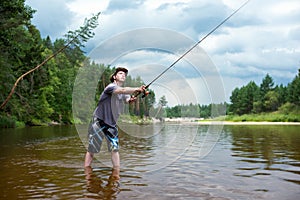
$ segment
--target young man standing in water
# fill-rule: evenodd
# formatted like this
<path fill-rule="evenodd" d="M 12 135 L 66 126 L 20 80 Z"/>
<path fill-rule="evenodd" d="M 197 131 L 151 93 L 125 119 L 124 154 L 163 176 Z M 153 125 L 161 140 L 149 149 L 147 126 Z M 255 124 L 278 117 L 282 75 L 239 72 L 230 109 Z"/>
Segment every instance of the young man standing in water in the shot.
<path fill-rule="evenodd" d="M 132 97 L 129 95 L 136 92 L 141 93 L 145 92 L 145 86 L 137 87 L 122 87 L 125 81 L 128 71 L 126 68 L 118 67 L 115 72 L 111 75 L 110 79 L 111 83 L 105 88 L 101 95 L 97 106 L 94 112 L 93 118 L 91 124 L 89 125 L 88 136 L 89 143 L 87 152 L 85 156 L 85 160 L 84 167 L 91 167 L 92 161 L 95 153 L 99 153 L 103 138 L 106 138 L 108 146 L 108 149 L 111 153 L 111 158 L 113 169 L 119 171 L 120 165 L 119 150 L 118 131 L 116 125 L 121 111 L 122 111 L 124 102 L 128 103 L 136 100 L 136 97 Z"/>

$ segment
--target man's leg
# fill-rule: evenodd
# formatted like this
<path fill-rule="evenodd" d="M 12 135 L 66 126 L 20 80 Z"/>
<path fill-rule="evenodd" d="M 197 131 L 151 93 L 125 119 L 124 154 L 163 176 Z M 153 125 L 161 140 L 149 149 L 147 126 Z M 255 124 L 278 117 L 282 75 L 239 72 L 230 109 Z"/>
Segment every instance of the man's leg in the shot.
<path fill-rule="evenodd" d="M 94 154 L 89 152 L 87 152 L 85 156 L 85 160 L 84 167 L 90 167 L 92 163 Z"/>
<path fill-rule="evenodd" d="M 113 151 L 111 152 L 111 156 L 112 164 L 114 169 L 120 169 L 120 163 L 119 152 L 117 151 Z"/>
<path fill-rule="evenodd" d="M 112 175 L 111 173 L 110 179 L 115 180 L 113 181 L 118 181 L 120 178 L 120 169 L 118 168 L 113 168 L 112 171 Z"/>
<path fill-rule="evenodd" d="M 90 167 L 92 163 L 94 155 L 94 153 L 98 153 L 100 151 L 102 143 L 102 138 L 104 137 L 102 132 L 105 127 L 106 126 L 102 127 L 101 126 L 98 120 L 94 118 L 92 122 L 92 123 L 89 124 L 88 133 L 88 143 L 89 141 L 88 147 L 87 154 L 86 152 L 85 158 L 84 167 Z"/>

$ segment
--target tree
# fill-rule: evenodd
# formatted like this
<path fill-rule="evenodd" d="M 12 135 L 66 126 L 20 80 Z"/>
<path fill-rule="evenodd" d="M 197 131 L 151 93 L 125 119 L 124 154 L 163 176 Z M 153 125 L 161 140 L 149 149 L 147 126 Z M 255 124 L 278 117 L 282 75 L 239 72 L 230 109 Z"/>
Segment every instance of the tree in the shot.
<path fill-rule="evenodd" d="M 274 83 L 272 78 L 268 73 L 263 79 L 261 84 L 260 87 L 260 99 L 262 107 L 261 109 L 263 112 L 268 111 L 266 107 L 265 108 L 266 104 L 265 102 L 266 100 L 266 96 L 268 92 L 273 90 L 274 88 Z"/>
<path fill-rule="evenodd" d="M 276 91 L 277 94 L 278 92 L 278 102 L 279 106 L 280 106 L 286 103 L 287 101 L 288 103 L 288 92 L 287 87 L 286 87 L 281 84 L 278 86 L 276 86 L 274 90 Z"/>
<path fill-rule="evenodd" d="M 240 90 L 237 86 L 232 92 L 231 97 L 230 95 L 231 104 L 229 109 L 230 113 L 236 114 L 238 113 L 239 105 L 239 94 Z"/>
<path fill-rule="evenodd" d="M 67 122 L 71 122 L 71 100 L 74 78 L 78 69 L 85 58 L 84 52 L 80 49 L 87 40 L 93 36 L 92 30 L 98 25 L 98 17 L 100 13 L 85 21 L 85 24 L 77 30 L 68 32 L 64 39 L 58 39 L 53 46 L 49 36 L 43 40 L 38 29 L 31 24 L 31 19 L 34 12 L 29 6 L 25 6 L 25 0 L 12 0 L 14 1 L 4 0 L 0 2 L 0 46 L 1 50 L 0 59 L 0 78 L 1 82 L 0 87 L 0 101 L 3 102 L 0 107 L 1 111 L 1 117 L 12 118 L 30 124 L 35 124 L 52 120 L 56 120 L 61 116 Z"/>
<path fill-rule="evenodd" d="M 202 105 L 200 106 L 199 104 L 200 113 L 200 117 L 204 118 L 208 118 L 211 117 L 212 104 L 208 104 L 210 105 Z"/>
<path fill-rule="evenodd" d="M 159 104 L 163 107 L 165 107 L 167 104 L 168 103 L 164 94 L 159 100 Z"/>
<path fill-rule="evenodd" d="M 42 45 L 42 42 L 39 31 L 31 24 L 30 20 L 35 11 L 24 4 L 25 0 L 16 0 L 12 1 L 4 0 L 0 2 L 0 46 L 1 50 L 0 59 L 0 69 L 1 73 L 0 78 L 1 82 L 0 91 L 0 101 L 4 103 L 2 109 L 6 103 L 5 100 L 9 90 L 14 87 L 14 82 L 17 78 L 19 76 L 30 68 L 30 66 L 40 62 L 42 58 L 41 53 L 44 49 Z M 37 85 L 44 83 L 42 77 L 44 77 L 44 71 L 40 71 L 40 77 L 33 74 L 22 79 L 22 83 L 14 92 L 15 94 L 11 101 L 3 111 L 3 115 L 14 116 L 21 120 L 29 118 L 35 111 L 34 109 L 37 102 L 37 97 L 35 93 Z"/>
<path fill-rule="evenodd" d="M 250 113 L 252 106 L 250 103 L 251 100 L 249 98 L 247 88 L 248 87 L 244 86 L 243 87 L 242 86 L 238 95 L 239 102 L 238 103 L 238 107 L 237 114 L 241 115 L 244 114 Z"/>
<path fill-rule="evenodd" d="M 199 106 L 197 105 L 195 105 L 191 103 L 188 105 L 181 105 L 181 117 L 198 117 L 196 118 L 200 117 L 199 110 Z"/>
<path fill-rule="evenodd" d="M 268 92 L 274 89 L 273 85 L 274 86 L 273 78 L 268 74 L 263 78 L 261 85 L 260 84 L 260 88 L 261 96 L 264 97 L 267 93 Z"/>
<path fill-rule="evenodd" d="M 229 106 L 229 114 L 237 114 L 239 115 L 251 113 L 271 112 L 279 110 L 282 113 L 286 113 L 290 112 L 297 113 L 297 106 L 300 107 L 300 68 L 298 74 L 293 80 L 287 87 L 283 86 L 282 84 L 274 87 L 274 83 L 272 78 L 268 73 L 265 77 L 259 87 L 252 81 L 248 84 L 240 88 L 235 88 L 232 92 L 230 97 L 231 103 Z M 294 109 L 290 109 L 293 107 L 294 105 Z"/>
<path fill-rule="evenodd" d="M 177 105 L 171 108 L 167 107 L 166 109 L 167 117 L 171 117 L 169 118 L 176 117 L 181 117 L 181 109 L 182 111 L 181 107 L 183 106 Z"/>
<path fill-rule="evenodd" d="M 276 111 L 278 109 L 279 105 L 279 94 L 275 91 L 269 91 L 265 96 L 265 98 L 264 105 L 263 105 L 265 109 L 265 111 L 269 112 L 272 111 Z"/>
<path fill-rule="evenodd" d="M 254 81 L 250 81 L 246 86 L 246 93 L 248 97 L 247 102 L 248 106 L 247 107 L 247 113 L 249 113 L 253 112 L 254 107 L 254 103 L 258 101 L 259 99 L 259 88 Z"/>
<path fill-rule="evenodd" d="M 298 74 L 288 86 L 288 100 L 289 102 L 294 104 L 295 105 L 300 106 L 300 69 L 298 69 Z"/>
<path fill-rule="evenodd" d="M 255 107 L 255 102 L 257 102 L 259 98 L 258 99 L 259 93 L 259 87 L 252 81 L 250 81 L 247 85 L 240 88 L 241 89 L 237 88 L 232 92 L 232 94 L 230 98 L 232 103 L 229 110 L 234 114 L 240 114 L 238 115 L 247 114 L 253 112 Z"/>
<path fill-rule="evenodd" d="M 144 104 L 145 116 L 149 116 L 150 114 L 149 112 L 152 107 L 153 109 L 153 106 L 155 102 L 155 95 L 154 91 L 149 89 L 149 93 L 144 99 Z"/>
<path fill-rule="evenodd" d="M 73 48 L 78 50 L 80 47 L 84 46 L 83 43 L 87 41 L 90 38 L 94 36 L 94 34 L 91 30 L 97 27 L 98 23 L 98 18 L 100 14 L 100 11 L 99 13 L 95 15 L 91 18 L 85 20 L 85 24 L 77 30 L 73 31 L 69 31 L 67 35 L 65 36 L 67 37 L 66 44 L 55 52 L 55 53 L 46 58 L 45 60 L 35 67 L 26 72 L 19 77 L 14 84 L 8 96 L 2 104 L 1 103 L 0 109 L 4 107 L 7 103 L 13 94 L 18 83 L 26 76 L 37 70 L 42 66 L 46 64 L 47 62 L 66 49 L 71 49 Z"/>

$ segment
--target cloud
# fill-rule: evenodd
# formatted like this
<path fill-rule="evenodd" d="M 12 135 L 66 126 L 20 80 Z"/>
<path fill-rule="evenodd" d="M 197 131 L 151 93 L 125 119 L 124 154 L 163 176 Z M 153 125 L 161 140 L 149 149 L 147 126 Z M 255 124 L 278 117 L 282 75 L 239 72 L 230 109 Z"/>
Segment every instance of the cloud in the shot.
<path fill-rule="evenodd" d="M 264 1 L 259 7 L 254 1 L 250 1 L 247 7 L 235 17 L 231 21 L 237 26 L 223 26 L 221 31 L 216 34 L 210 36 L 202 45 L 205 50 L 209 53 L 216 64 L 219 68 L 222 75 L 234 79 L 245 78 L 245 80 L 255 80 L 258 84 L 264 76 L 268 73 L 273 77 L 277 84 L 281 83 L 286 84 L 291 81 L 296 74 L 299 66 L 299 58 L 300 52 L 297 43 L 300 43 L 299 30 L 300 25 L 298 20 L 299 18 L 299 3 L 293 0 L 284 2 L 276 0 L 274 1 Z"/>
<path fill-rule="evenodd" d="M 106 11 L 108 13 L 120 11 L 123 12 L 127 10 L 134 10 L 139 8 L 144 2 L 143 0 L 128 1 L 120 0 L 111 0 L 109 3 L 108 7 Z"/>
<path fill-rule="evenodd" d="M 44 1 L 36 0 L 26 0 L 26 4 L 32 5 L 30 6 L 37 11 L 34 15 L 34 18 L 32 19 L 32 23 L 38 26 L 39 31 L 40 30 L 42 37 L 52 36 L 50 38 L 55 39 L 61 37 L 65 34 L 67 33 L 67 29 L 71 23 L 73 17 L 75 13 L 69 10 L 67 6 L 68 1 L 54 0 L 48 1 L 46 4 Z"/>
<path fill-rule="evenodd" d="M 88 53 L 93 52 L 106 58 L 105 62 L 128 65 L 136 69 L 140 66 L 152 68 L 152 72 L 144 73 L 142 78 L 148 81 L 168 66 L 175 60 L 228 16 L 243 3 L 239 0 L 218 0 L 214 1 L 206 0 L 201 1 L 195 0 L 144 0 L 134 1 L 112 0 L 48 0 L 47 3 L 37 0 L 27 0 L 26 3 L 38 10 L 34 17 L 33 21 L 44 36 L 49 35 L 53 38 L 60 37 L 68 31 L 76 29 L 82 24 L 84 19 L 99 11 L 103 11 L 99 20 L 100 26 L 95 30 L 96 36 L 88 42 L 86 49 Z M 207 54 L 205 59 L 188 55 L 172 69 L 194 87 L 197 80 L 201 86 L 205 77 L 209 80 L 214 80 L 212 74 L 219 73 L 223 82 L 228 100 L 232 90 L 237 86 L 245 85 L 253 79 L 258 85 L 268 72 L 277 84 L 287 84 L 296 76 L 300 61 L 300 7 L 299 0 L 266 0 L 262 1 L 252 0 L 249 3 L 199 45 Z M 166 30 L 181 34 L 181 38 L 172 34 L 166 35 L 161 32 L 153 32 L 154 29 Z M 199 76 L 191 66 L 200 66 Z M 148 31 L 138 32 L 134 30 L 148 29 Z M 214 71 L 210 71 L 208 67 L 214 65 Z M 212 64 L 208 64 L 209 58 Z M 179 92 L 183 88 L 177 88 Z"/>
<path fill-rule="evenodd" d="M 68 9 L 72 11 L 74 13 L 79 17 L 87 17 L 93 13 L 94 14 L 107 9 L 109 2 L 109 0 L 100 0 L 102 1 L 96 0 L 71 0 L 73 1 L 69 1 L 67 4 Z M 82 18 L 81 19 L 82 21 Z"/>

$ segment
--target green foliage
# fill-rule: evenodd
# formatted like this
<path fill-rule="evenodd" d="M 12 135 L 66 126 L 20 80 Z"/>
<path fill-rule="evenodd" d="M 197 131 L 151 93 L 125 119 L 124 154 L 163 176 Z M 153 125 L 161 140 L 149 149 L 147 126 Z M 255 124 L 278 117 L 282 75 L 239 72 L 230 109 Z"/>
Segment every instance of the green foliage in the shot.
<path fill-rule="evenodd" d="M 34 12 L 31 8 L 24 5 L 24 1 L 20 0 L 10 1 L 5 0 L 0 2 L 0 24 L 0 46 L 1 50 L 0 59 L 0 69 L 1 73 L 0 78 L 1 82 L 0 91 L 0 101 L 3 102 L 6 98 L 16 79 L 22 74 L 30 69 L 32 65 L 35 65 L 41 62 L 41 53 L 43 50 L 42 42 L 39 31 L 29 22 Z M 31 115 L 35 113 L 35 107 L 38 103 L 37 96 L 38 98 L 38 93 L 34 93 L 42 83 L 43 85 L 43 79 L 44 71 L 41 70 L 38 77 L 36 74 L 32 74 L 23 79 L 21 84 L 16 89 L 14 95 L 5 108 L 4 112 L 10 116 L 14 116 L 19 120 L 23 121 L 28 120 L 29 122 L 32 117 Z"/>
<path fill-rule="evenodd" d="M 122 114 L 121 116 L 120 114 L 120 119 L 118 119 L 122 122 L 137 124 L 144 125 L 149 124 L 153 121 L 151 119 L 144 117 L 145 118 L 138 117 L 140 116 L 130 115 Z"/>
<path fill-rule="evenodd" d="M 289 114 L 271 113 L 261 113 L 259 114 L 253 114 L 235 115 L 229 115 L 225 117 L 226 122 L 227 121 L 240 122 L 252 121 L 259 122 L 300 122 L 300 115 L 294 114 Z"/>
<path fill-rule="evenodd" d="M 178 118 L 176 117 L 181 117 L 181 106 L 179 105 L 177 105 L 171 108 L 167 107 L 166 109 L 167 115 L 167 117 L 171 118 L 173 117 Z"/>
<path fill-rule="evenodd" d="M 129 112 L 131 116 L 135 115 L 141 117 L 139 118 L 143 119 L 145 115 L 146 117 L 150 116 L 150 110 L 153 106 L 155 102 L 155 94 L 153 90 L 149 90 L 150 94 L 146 97 L 144 99 L 142 94 L 139 95 L 137 100 L 129 105 Z M 140 87 L 141 85 L 145 85 L 145 84 L 139 76 L 135 78 L 130 77 L 132 76 L 127 76 L 125 85 L 133 87 Z"/>
<path fill-rule="evenodd" d="M 0 128 L 9 128 L 16 127 L 16 121 L 4 115 L 0 115 Z"/>
<path fill-rule="evenodd" d="M 238 115 L 249 113 L 254 110 L 255 105 L 257 108 L 257 104 L 259 97 L 259 88 L 252 80 L 250 83 L 245 86 L 244 86 L 240 88 L 241 89 L 237 88 L 233 91 L 231 96 L 230 99 L 232 103 L 232 107 L 231 105 L 229 111 L 233 113 L 240 114 Z"/>
<path fill-rule="evenodd" d="M 75 120 L 78 122 L 89 122 L 91 118 L 93 112 L 99 99 L 100 95 L 104 88 L 109 82 L 107 74 L 111 75 L 111 69 L 107 68 L 103 65 L 92 63 L 88 60 L 85 60 L 84 66 L 79 69 L 73 89 L 74 89 L 72 99 L 74 99 L 73 104 L 73 115 L 77 118 L 73 120 Z M 95 94 L 94 96 L 90 94 Z M 95 93 L 96 90 L 96 94 Z"/>
<path fill-rule="evenodd" d="M 288 92 L 287 87 L 282 85 L 281 83 L 280 85 L 275 87 L 275 89 L 274 89 L 277 94 L 278 92 L 278 102 L 279 106 L 283 105 L 286 102 L 288 102 Z"/>
<path fill-rule="evenodd" d="M 208 105 L 202 105 L 200 106 L 199 104 L 200 113 L 200 117 L 203 118 L 210 118 L 211 116 L 211 110 L 212 104 Z"/>
<path fill-rule="evenodd" d="M 97 64 L 86 59 L 84 62 L 84 66 L 79 69 L 74 86 L 74 90 L 72 98 L 73 100 L 73 114 L 77 123 L 85 123 L 89 121 L 96 106 L 100 97 L 100 95 L 104 89 L 110 82 L 110 78 L 111 74 L 115 71 L 115 68 L 112 68 L 103 64 Z M 137 101 L 127 105 L 125 111 L 129 111 L 124 115 L 133 116 L 137 116 L 142 119 L 146 116 L 149 116 L 149 112 L 153 105 L 155 101 L 155 96 L 154 92 L 150 90 L 150 94 L 146 98 L 142 98 L 142 95 L 139 95 Z M 144 84 L 140 77 L 132 78 L 129 74 L 126 79 L 125 86 L 134 87 L 140 86 Z M 95 94 L 94 96 L 90 94 Z"/>
<path fill-rule="evenodd" d="M 265 96 L 264 101 L 264 105 L 263 103 L 265 110 L 266 111 L 273 111 L 277 110 L 277 109 L 279 105 L 279 94 L 275 91 L 268 91 Z"/>
<path fill-rule="evenodd" d="M 159 100 L 159 104 L 163 107 L 165 107 L 167 104 L 168 103 L 164 94 Z"/>
<path fill-rule="evenodd" d="M 300 68 L 298 74 L 287 87 L 282 85 L 274 87 L 274 83 L 272 78 L 268 73 L 262 81 L 259 88 L 252 80 L 249 84 L 240 88 L 236 88 L 234 89 L 230 98 L 231 102 L 228 114 L 233 115 L 240 115 L 245 116 L 245 114 L 251 114 L 253 113 L 262 115 L 264 117 L 263 120 L 267 120 L 274 121 L 283 120 L 283 121 L 287 120 L 292 121 L 299 119 L 292 114 L 291 115 L 292 110 L 298 112 L 300 103 Z M 278 115 L 278 114 L 274 117 L 266 117 L 265 113 L 273 113 L 278 110 L 285 115 Z M 254 117 L 257 121 L 260 117 L 254 115 L 249 115 Z M 238 118 L 238 120 L 245 120 L 242 118 Z"/>
<path fill-rule="evenodd" d="M 288 86 L 288 98 L 289 102 L 290 102 L 298 106 L 300 106 L 300 70 L 299 68 L 297 76 L 293 79 L 293 80 Z"/>
<path fill-rule="evenodd" d="M 214 104 L 204 105 L 194 104 L 190 103 L 189 105 L 177 105 L 173 107 L 167 107 L 166 109 L 167 117 L 172 118 L 184 117 L 193 118 L 213 118 L 221 116 L 224 116 L 226 113 L 226 103 Z"/>
<path fill-rule="evenodd" d="M 92 31 L 98 26 L 98 19 L 101 13 L 102 12 L 98 12 L 97 14 L 92 17 L 88 19 L 85 19 L 84 25 L 80 27 L 80 28 L 74 31 L 69 31 L 68 34 L 65 35 L 67 39 L 67 41 L 72 41 L 71 46 L 72 49 L 80 49 L 80 47 L 84 47 L 84 43 L 86 42 L 96 34 Z"/>
<path fill-rule="evenodd" d="M 25 0 L 1 0 L 0 5 L 0 46 L 1 50 L 0 59 L 0 102 L 4 101 L 9 93 L 16 79 L 26 72 L 39 64 L 55 52 L 64 47 L 64 51 L 57 55 L 42 67 L 22 79 L 10 100 L 0 114 L 0 127 L 13 127 L 26 124 L 33 125 L 44 124 L 50 121 L 56 121 L 64 123 L 83 122 L 90 120 L 90 110 L 93 110 L 105 86 L 110 83 L 109 78 L 114 70 L 111 66 L 90 62 L 81 49 L 86 41 L 94 36 L 93 29 L 98 26 L 99 12 L 91 18 L 85 20 L 84 25 L 77 30 L 68 32 L 63 39 L 58 39 L 52 42 L 50 38 L 42 39 L 39 31 L 30 21 L 35 11 L 24 4 Z M 287 87 L 281 85 L 275 86 L 272 78 L 268 73 L 259 87 L 252 81 L 244 87 L 234 89 L 230 98 L 231 103 L 228 109 L 228 114 L 242 115 L 232 120 L 249 120 L 254 116 L 255 120 L 288 121 L 299 121 L 300 95 L 300 68 L 298 74 Z M 225 114 L 227 103 L 223 104 L 197 105 L 178 105 L 171 108 L 166 107 L 160 116 L 177 117 L 199 117 L 208 118 L 221 116 Z M 139 97 L 137 101 L 129 106 L 129 116 L 150 116 L 150 111 L 155 102 L 155 94 L 152 90 L 146 98 Z M 133 78 L 128 75 L 125 85 L 130 86 L 140 86 L 144 83 L 140 77 Z M 73 119 L 72 102 L 73 97 L 80 99 L 73 112 L 84 113 L 80 118 Z M 79 69 L 82 75 L 77 85 L 73 86 Z M 165 97 L 158 100 L 163 108 L 168 104 Z M 88 88 L 88 82 L 95 81 L 96 88 Z M 96 90 L 96 97 L 87 98 Z M 74 90 L 79 90 L 77 96 L 72 96 Z M 265 114 L 269 111 L 273 114 Z M 89 66 L 87 68 L 81 66 Z"/>
<path fill-rule="evenodd" d="M 263 78 L 261 85 L 260 84 L 260 88 L 261 96 L 264 97 L 268 92 L 273 90 L 274 82 L 272 77 L 268 74 Z"/>
<path fill-rule="evenodd" d="M 0 101 L 3 103 L 13 86 L 16 79 L 26 72 L 37 66 L 56 52 L 61 52 L 52 59 L 48 61 L 44 66 L 24 77 L 17 86 L 12 97 L 8 102 L 0 115 L 3 123 L 13 126 L 13 121 L 17 123 L 20 121 L 30 125 L 39 125 L 51 121 L 57 121 L 66 123 L 70 123 L 73 121 L 71 112 L 72 108 L 72 97 L 73 85 L 77 71 L 81 66 L 86 57 L 81 49 L 87 40 L 94 36 L 93 30 L 98 24 L 99 13 L 89 19 L 85 20 L 84 25 L 77 30 L 68 32 L 65 39 L 57 39 L 53 44 L 49 37 L 42 39 L 38 30 L 32 25 L 30 21 L 34 12 L 32 9 L 24 4 L 25 0 L 16 0 L 12 1 L 4 0 L 0 4 L 0 46 L 1 50 L 0 59 L 0 68 L 1 72 L 0 77 L 1 82 L 0 87 Z M 57 51 L 63 47 L 65 51 Z"/>
<path fill-rule="evenodd" d="M 293 104 L 289 102 L 288 102 L 284 104 L 278 109 L 279 113 L 286 114 L 287 116 L 287 114 L 295 112 L 295 110 L 299 110 L 294 108 L 297 107 Z"/>

